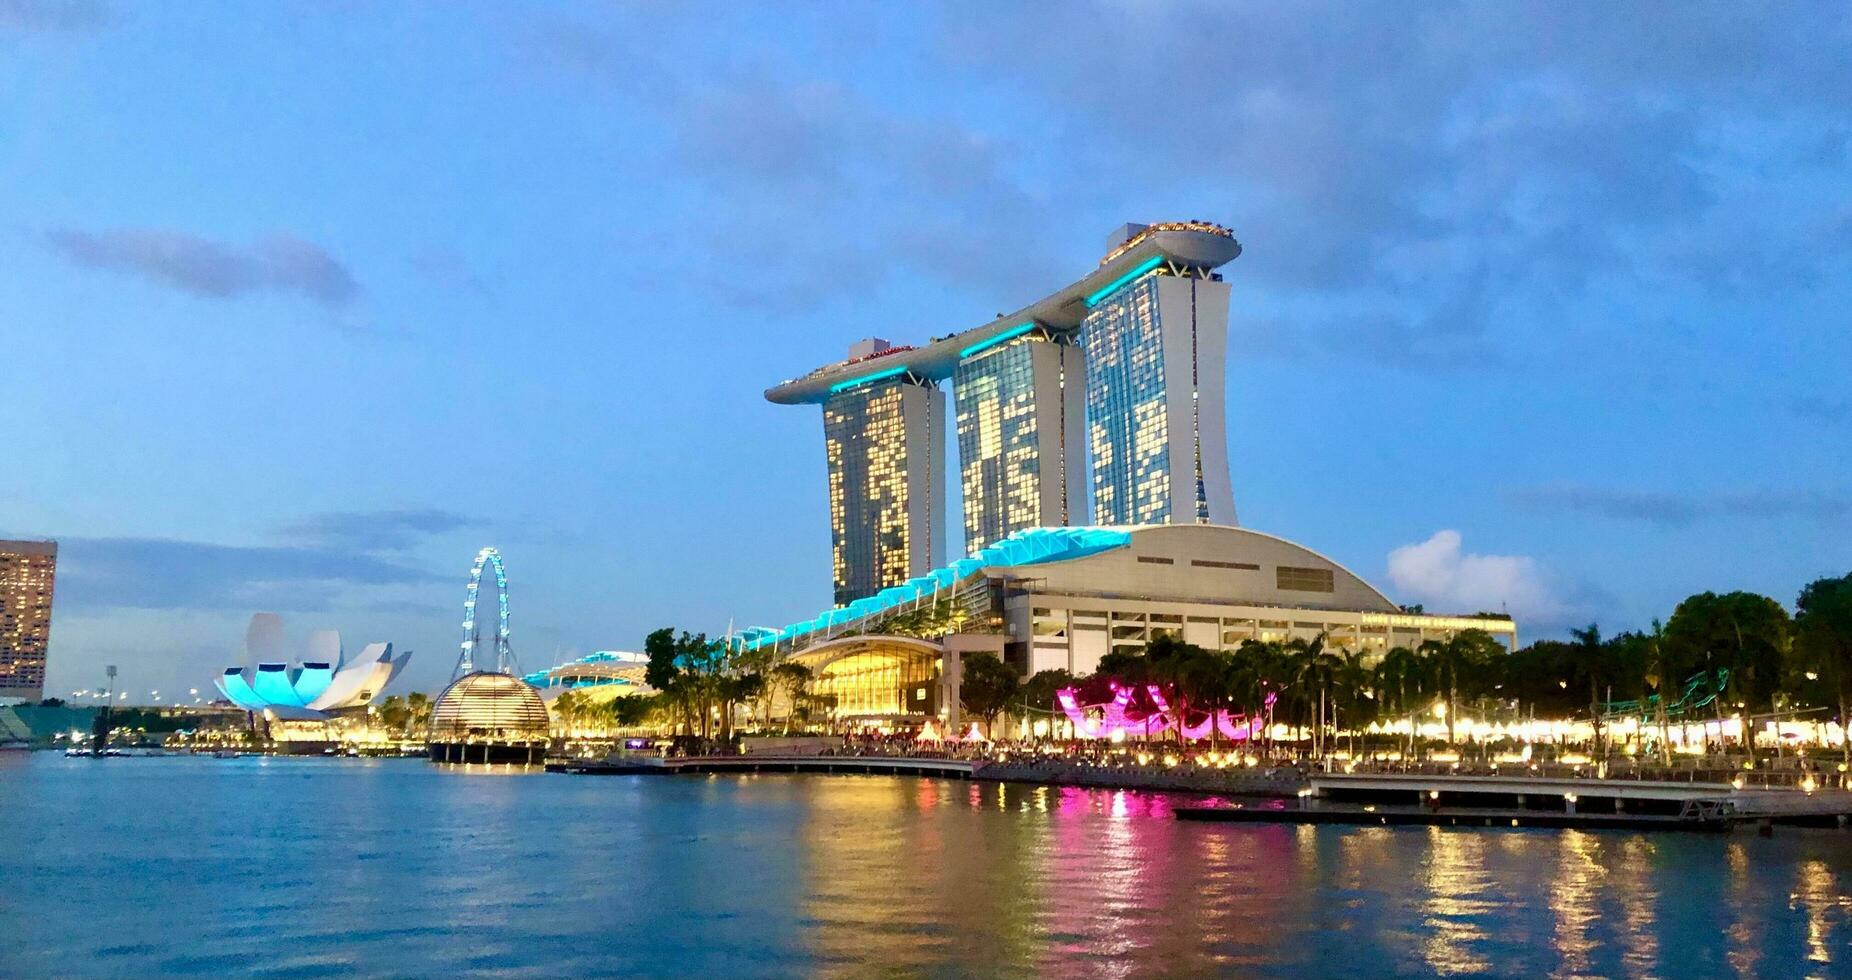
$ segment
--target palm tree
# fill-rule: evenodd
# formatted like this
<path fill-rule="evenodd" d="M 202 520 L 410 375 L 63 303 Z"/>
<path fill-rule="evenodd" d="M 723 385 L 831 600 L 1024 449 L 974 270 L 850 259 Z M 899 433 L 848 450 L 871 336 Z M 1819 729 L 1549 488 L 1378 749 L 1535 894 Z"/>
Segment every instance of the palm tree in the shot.
<path fill-rule="evenodd" d="M 1277 699 L 1290 672 L 1284 647 L 1276 642 L 1249 639 L 1241 644 L 1233 656 L 1230 671 L 1230 695 L 1245 707 L 1249 715 L 1250 731 L 1259 726 L 1264 753 L 1272 755 L 1271 729 L 1273 708 L 1268 698 Z"/>
<path fill-rule="evenodd" d="M 1364 702 L 1373 701 L 1374 693 L 1371 689 L 1372 673 L 1364 663 L 1364 654 L 1340 647 L 1340 664 L 1335 674 L 1337 698 L 1341 713 L 1334 713 L 1334 729 L 1337 724 L 1337 717 L 1341 717 L 1350 729 L 1350 749 L 1353 757 L 1357 755 L 1360 723 L 1364 721 Z"/>
<path fill-rule="evenodd" d="M 1375 679 L 1378 690 L 1383 692 L 1386 699 L 1392 697 L 1395 710 L 1407 716 L 1409 728 L 1405 758 L 1412 761 L 1415 751 L 1415 718 L 1421 698 L 1428 692 L 1428 668 L 1422 657 L 1408 647 L 1398 646 L 1389 651 L 1375 668 Z"/>
<path fill-rule="evenodd" d="M 1310 643 L 1296 639 L 1288 644 L 1289 656 L 1292 660 L 1295 683 L 1304 693 L 1308 715 L 1312 714 L 1315 705 L 1316 715 L 1313 728 L 1313 756 L 1322 759 L 1326 709 L 1331 685 L 1343 663 L 1338 656 L 1324 649 L 1326 634 L 1322 631 Z M 1311 691 L 1317 691 L 1316 703 L 1311 700 Z"/>
<path fill-rule="evenodd" d="M 1606 753 L 1603 745 L 1601 696 L 1600 688 L 1603 681 L 1612 682 L 1612 665 L 1607 646 L 1603 643 L 1597 624 L 1591 623 L 1587 627 L 1569 631 L 1575 642 L 1570 659 L 1576 670 L 1587 678 L 1589 686 L 1590 706 L 1596 757 L 1605 763 Z"/>
<path fill-rule="evenodd" d="M 1455 720 L 1457 699 L 1461 696 L 1473 697 L 1485 691 L 1486 668 L 1491 667 L 1491 657 L 1504 650 L 1487 632 L 1477 629 L 1467 629 L 1456 633 L 1444 642 L 1424 641 L 1419 648 L 1431 661 L 1435 688 L 1445 696 L 1448 741 L 1455 744 Z"/>

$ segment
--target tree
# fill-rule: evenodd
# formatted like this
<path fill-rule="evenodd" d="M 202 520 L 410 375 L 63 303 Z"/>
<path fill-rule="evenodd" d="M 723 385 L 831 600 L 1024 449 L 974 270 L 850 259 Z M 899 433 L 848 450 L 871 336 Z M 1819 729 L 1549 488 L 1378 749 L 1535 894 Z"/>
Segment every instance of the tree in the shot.
<path fill-rule="evenodd" d="M 1280 643 L 1250 639 L 1243 642 L 1231 658 L 1229 686 L 1231 700 L 1245 707 L 1250 720 L 1250 732 L 1258 724 L 1266 752 L 1272 750 L 1271 733 L 1274 704 L 1291 674 L 1285 649 Z"/>
<path fill-rule="evenodd" d="M 1154 638 L 1146 647 L 1147 678 L 1163 692 L 1174 714 L 1179 742 L 1183 740 L 1182 728 L 1192 708 L 1205 708 L 1211 712 L 1226 700 L 1228 687 L 1227 672 L 1219 654 L 1181 640 L 1166 632 Z"/>
<path fill-rule="evenodd" d="M 731 740 L 733 711 L 736 705 L 748 703 L 762 696 L 765 686 L 764 675 L 754 671 L 743 670 L 718 677 L 714 685 L 716 696 L 721 705 L 722 729 L 720 735 L 723 740 Z"/>
<path fill-rule="evenodd" d="M 1031 712 L 1049 713 L 1053 711 L 1057 692 L 1075 686 L 1077 680 L 1065 669 L 1041 670 L 1020 685 L 1016 701 L 1026 715 Z"/>
<path fill-rule="evenodd" d="M 713 709 L 721 694 L 718 681 L 732 666 L 732 648 L 726 643 L 708 640 L 705 634 L 691 634 L 683 630 L 678 637 L 672 628 L 661 628 L 647 635 L 644 646 L 648 661 L 645 670 L 645 682 L 665 695 L 689 734 L 696 734 L 695 716 L 699 718 L 699 733 L 703 739 L 710 737 Z"/>
<path fill-rule="evenodd" d="M 1458 699 L 1462 696 L 1473 697 L 1485 689 L 1483 672 L 1503 649 L 1489 633 L 1478 629 L 1467 629 L 1457 633 L 1444 642 L 1430 640 L 1422 643 L 1419 649 L 1430 661 L 1436 689 L 1445 699 L 1448 743 L 1456 745 L 1455 726 Z"/>
<path fill-rule="evenodd" d="M 1386 708 L 1391 706 L 1408 720 L 1408 747 L 1403 757 L 1411 760 L 1414 754 L 1416 716 L 1429 692 L 1429 673 L 1427 663 L 1409 647 L 1397 646 L 1386 653 L 1375 669 L 1375 679 L 1378 690 L 1384 693 Z"/>
<path fill-rule="evenodd" d="M 1822 578 L 1804 586 L 1797 599 L 1794 624 L 1795 646 L 1800 667 L 1825 689 L 1837 704 L 1842 732 L 1852 725 L 1852 714 L 1848 714 L 1848 705 L 1852 703 L 1852 573 L 1838 578 Z M 1847 738 L 1842 749 L 1842 760 L 1852 766 L 1852 738 Z"/>
<path fill-rule="evenodd" d="M 380 725 L 389 730 L 405 734 L 412 715 L 406 705 L 406 700 L 398 696 L 389 696 L 378 705 L 374 714 Z"/>
<path fill-rule="evenodd" d="M 576 726 L 582 719 L 588 706 L 586 696 L 579 691 L 569 689 L 558 694 L 549 707 L 550 713 L 555 723 L 569 730 Z"/>
<path fill-rule="evenodd" d="M 633 728 L 643 725 L 650 715 L 661 709 L 660 695 L 621 695 L 611 700 L 611 723 L 619 729 Z"/>
<path fill-rule="evenodd" d="M 997 715 L 1004 711 L 1015 697 L 1020 683 L 1020 677 L 1014 669 L 1005 664 L 992 653 L 978 652 L 963 657 L 960 684 L 960 700 L 965 712 L 984 718 L 987 734 L 991 734 Z"/>
<path fill-rule="evenodd" d="M 1720 677 L 1727 670 L 1725 689 L 1732 700 L 1749 706 L 1749 710 L 1771 706 L 1784 680 L 1783 670 L 1788 660 L 1792 629 L 1789 615 L 1774 599 L 1754 593 L 1738 591 L 1722 594 L 1706 592 L 1691 596 L 1678 604 L 1663 630 L 1668 648 L 1661 659 L 1674 673 L 1673 682 L 1682 680 L 1687 671 L 1707 670 Z"/>
<path fill-rule="evenodd" d="M 1377 704 L 1373 687 L 1373 674 L 1364 662 L 1364 654 L 1340 647 L 1339 655 L 1341 662 L 1335 673 L 1333 728 L 1337 728 L 1339 718 L 1350 727 L 1350 751 L 1355 757 L 1360 729 L 1367 723 Z"/>
<path fill-rule="evenodd" d="M 1323 739 L 1330 688 L 1342 661 L 1339 657 L 1325 649 L 1326 634 L 1321 632 L 1311 642 L 1295 639 L 1287 644 L 1288 656 L 1292 664 L 1294 682 L 1303 700 L 1308 719 L 1312 721 L 1313 735 L 1312 750 L 1314 757 L 1323 757 Z"/>
<path fill-rule="evenodd" d="M 1637 692 L 1637 703 L 1644 709 L 1651 704 L 1651 712 L 1642 711 L 1642 718 L 1649 717 L 1660 729 L 1659 741 L 1664 761 L 1669 762 L 1669 721 L 1667 711 L 1668 700 L 1677 690 L 1676 678 L 1682 674 L 1673 660 L 1673 648 L 1666 640 L 1662 624 L 1654 619 L 1650 632 L 1630 631 L 1620 634 L 1608 642 L 1608 663 L 1621 681 L 1631 683 Z"/>
<path fill-rule="evenodd" d="M 1602 687 L 1612 684 L 1614 676 L 1613 665 L 1610 660 L 1608 647 L 1602 642 L 1598 625 L 1591 622 L 1587 627 L 1569 631 L 1575 642 L 1572 648 L 1570 662 L 1588 685 L 1595 754 L 1599 758 L 1605 760 L 1602 725 L 1603 707 Z"/>
<path fill-rule="evenodd" d="M 1505 664 L 1505 694 L 1517 702 L 1521 714 L 1528 707 L 1530 715 L 1542 714 L 1553 717 L 1568 715 L 1586 705 L 1581 699 L 1581 682 L 1574 644 L 1555 640 L 1541 640 L 1508 655 Z"/>
<path fill-rule="evenodd" d="M 428 725 L 433 705 L 429 697 L 422 692 L 412 692 L 404 699 L 409 717 L 407 721 L 408 731 L 423 732 Z"/>
<path fill-rule="evenodd" d="M 792 718 L 798 714 L 806 698 L 808 687 L 812 679 L 812 671 L 805 665 L 792 661 L 785 661 L 772 666 L 769 677 L 769 687 L 784 694 L 787 700 L 784 730 L 789 735 Z"/>

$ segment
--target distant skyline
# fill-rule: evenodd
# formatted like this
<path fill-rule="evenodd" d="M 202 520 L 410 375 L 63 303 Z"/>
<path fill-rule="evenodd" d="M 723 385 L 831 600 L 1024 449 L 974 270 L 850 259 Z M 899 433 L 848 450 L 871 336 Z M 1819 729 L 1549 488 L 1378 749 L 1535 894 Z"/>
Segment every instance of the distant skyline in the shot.
<path fill-rule="evenodd" d="M 1328 554 L 1403 601 L 1450 613 L 1507 608 L 1527 641 L 1595 620 L 1607 631 L 1644 626 L 1695 590 L 1754 589 L 1788 604 L 1807 580 L 1852 571 L 1852 344 L 1844 311 L 1852 306 L 1852 24 L 1837 7 L 1455 5 L 1286 7 L 1256 4 L 839 5 L 166 4 L 0 0 L 0 347 L 7 369 L 0 538 L 57 538 L 61 549 L 47 691 L 94 687 L 112 662 L 132 692 L 203 690 L 237 652 L 252 611 L 283 613 L 296 653 L 315 627 L 414 650 L 409 686 L 434 690 L 455 662 L 469 561 L 486 544 L 507 557 L 515 650 L 528 670 L 598 649 L 636 649 L 650 628 L 789 623 L 830 604 L 830 547 L 818 418 L 765 403 L 761 392 L 873 335 L 906 344 L 979 324 L 1083 275 L 1121 222 L 1201 218 L 1231 226 L 1246 251 L 1223 270 L 1232 285 L 1228 422 L 1233 489 L 1242 523 Z"/>

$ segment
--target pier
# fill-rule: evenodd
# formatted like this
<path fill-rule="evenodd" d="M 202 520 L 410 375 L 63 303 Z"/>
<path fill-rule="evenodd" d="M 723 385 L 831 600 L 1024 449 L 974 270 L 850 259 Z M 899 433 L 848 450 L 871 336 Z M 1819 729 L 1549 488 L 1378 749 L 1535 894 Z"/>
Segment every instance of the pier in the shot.
<path fill-rule="evenodd" d="M 1738 824 L 1845 827 L 1852 818 L 1852 793 L 1837 790 L 1745 789 L 1730 783 L 1623 780 L 1539 776 L 1394 774 L 1382 773 L 1310 773 L 1295 800 L 1260 803 L 1222 803 L 1176 809 L 1180 820 L 1325 824 L 1543 827 L 1725 831 Z"/>
<path fill-rule="evenodd" d="M 921 757 L 883 756 L 764 755 L 747 754 L 722 756 L 696 756 L 665 758 L 653 756 L 617 757 L 595 760 L 577 760 L 548 762 L 547 771 L 581 775 L 627 775 L 740 772 L 912 775 L 962 779 L 969 779 L 980 763 L 962 759 Z"/>

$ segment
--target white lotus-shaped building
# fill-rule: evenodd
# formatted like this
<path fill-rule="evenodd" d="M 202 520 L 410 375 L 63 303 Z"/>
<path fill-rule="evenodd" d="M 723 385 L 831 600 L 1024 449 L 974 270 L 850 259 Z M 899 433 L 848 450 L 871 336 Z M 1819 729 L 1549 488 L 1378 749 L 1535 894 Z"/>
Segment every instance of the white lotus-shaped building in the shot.
<path fill-rule="evenodd" d="M 257 613 L 250 619 L 245 642 L 246 667 L 230 666 L 214 682 L 229 701 L 249 711 L 268 712 L 281 719 L 323 719 L 330 712 L 367 705 L 377 699 L 410 659 L 410 652 L 394 655 L 391 643 L 369 643 L 352 661 L 347 659 L 338 630 L 318 630 L 310 634 L 306 653 L 292 669 L 285 648 L 281 617 L 273 613 Z"/>

